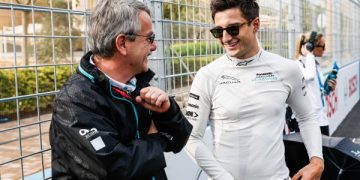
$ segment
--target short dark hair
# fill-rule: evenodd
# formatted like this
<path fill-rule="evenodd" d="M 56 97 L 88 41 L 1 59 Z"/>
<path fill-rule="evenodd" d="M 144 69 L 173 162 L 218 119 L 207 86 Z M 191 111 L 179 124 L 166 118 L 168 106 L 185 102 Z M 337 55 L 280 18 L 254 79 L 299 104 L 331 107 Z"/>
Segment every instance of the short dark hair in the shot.
<path fill-rule="evenodd" d="M 237 8 L 240 10 L 244 18 L 249 21 L 257 17 L 259 17 L 259 6 L 256 0 L 212 0 L 210 6 L 212 17 L 213 21 L 214 20 L 215 14 L 218 12 L 220 12 L 228 9 Z"/>

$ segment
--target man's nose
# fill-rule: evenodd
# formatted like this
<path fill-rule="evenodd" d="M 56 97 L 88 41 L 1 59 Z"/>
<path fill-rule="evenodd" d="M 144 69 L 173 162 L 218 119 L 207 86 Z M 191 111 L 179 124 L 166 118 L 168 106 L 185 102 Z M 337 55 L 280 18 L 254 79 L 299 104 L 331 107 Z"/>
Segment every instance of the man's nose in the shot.
<path fill-rule="evenodd" d="M 151 51 L 155 51 L 157 49 L 157 45 L 155 41 L 152 43 L 151 43 L 150 47 L 151 45 L 150 49 Z"/>
<path fill-rule="evenodd" d="M 227 41 L 232 39 L 232 37 L 225 29 L 223 32 L 222 40 L 223 42 L 227 42 Z"/>

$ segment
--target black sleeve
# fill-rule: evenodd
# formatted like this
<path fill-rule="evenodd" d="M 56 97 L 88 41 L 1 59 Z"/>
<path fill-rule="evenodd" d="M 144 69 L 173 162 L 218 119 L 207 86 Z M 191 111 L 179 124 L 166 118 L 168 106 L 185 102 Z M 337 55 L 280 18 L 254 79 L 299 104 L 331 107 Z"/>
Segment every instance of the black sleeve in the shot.
<path fill-rule="evenodd" d="M 190 135 L 192 128 L 192 126 L 185 117 L 181 111 L 175 100 L 173 98 L 169 98 L 171 105 L 168 111 L 163 113 L 159 113 L 153 112 L 152 116 L 155 124 L 160 134 L 165 138 L 167 142 L 167 146 L 166 151 L 172 151 L 175 153 L 180 152 L 183 147 L 185 146 L 188 139 Z"/>
<path fill-rule="evenodd" d="M 94 176 L 111 178 L 112 179 L 141 179 L 145 177 L 151 177 L 154 173 L 162 170 L 166 167 L 165 158 L 163 152 L 164 146 L 161 144 L 166 144 L 166 140 L 161 135 L 157 134 L 146 135 L 140 139 L 133 138 L 130 142 L 125 144 L 120 141 L 124 135 L 116 129 L 115 123 L 103 114 L 107 113 L 94 107 L 94 105 L 99 97 L 81 95 L 82 99 L 72 96 L 68 96 L 64 93 L 59 95 L 54 105 L 54 110 L 51 128 L 51 138 L 53 151 L 62 159 L 66 160 L 66 165 L 76 177 L 82 177 L 86 179 L 85 174 L 90 176 L 92 172 Z"/>

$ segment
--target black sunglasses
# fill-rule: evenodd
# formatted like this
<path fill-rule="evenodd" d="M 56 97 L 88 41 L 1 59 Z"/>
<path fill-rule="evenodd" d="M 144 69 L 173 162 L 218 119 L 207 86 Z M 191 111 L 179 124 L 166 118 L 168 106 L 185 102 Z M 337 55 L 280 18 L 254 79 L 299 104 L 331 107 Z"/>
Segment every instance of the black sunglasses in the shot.
<path fill-rule="evenodd" d="M 210 31 L 215 38 L 220 38 L 224 35 L 223 34 L 224 29 L 229 35 L 234 36 L 238 35 L 241 27 L 246 24 L 250 23 L 251 21 L 248 22 L 240 23 L 230 25 L 227 27 L 226 28 L 216 27 L 212 29 L 210 29 Z"/>
<path fill-rule="evenodd" d="M 148 35 L 148 36 L 136 34 L 128 33 L 126 33 L 126 35 L 131 36 L 137 36 L 146 37 L 146 40 L 150 43 L 152 44 L 154 42 L 155 38 L 155 34 Z"/>

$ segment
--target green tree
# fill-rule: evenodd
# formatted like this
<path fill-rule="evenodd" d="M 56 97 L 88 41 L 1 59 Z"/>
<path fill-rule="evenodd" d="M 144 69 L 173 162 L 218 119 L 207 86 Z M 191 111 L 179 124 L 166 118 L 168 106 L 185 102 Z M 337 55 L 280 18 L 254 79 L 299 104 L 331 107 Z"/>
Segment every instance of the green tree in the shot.
<path fill-rule="evenodd" d="M 54 41 L 55 52 L 53 52 L 52 45 L 52 40 L 48 38 L 41 38 L 37 44 L 37 59 L 38 63 L 43 63 L 41 64 L 50 63 L 53 59 L 52 54 L 55 53 L 57 58 L 61 59 L 66 57 L 69 52 L 70 46 L 69 38 L 59 38 L 55 38 Z M 67 13 L 62 14 L 53 15 L 53 30 L 55 35 L 60 34 L 65 36 L 69 36 L 69 21 Z M 42 31 L 44 33 L 52 31 L 51 23 L 46 23 L 51 21 L 51 17 L 47 16 L 40 17 L 38 18 L 43 18 L 43 22 L 47 22 L 43 24 Z M 67 1 L 53 1 L 53 6 L 59 8 L 63 9 L 67 9 Z M 72 36 L 77 36 L 81 34 L 80 30 L 73 27 L 72 26 L 71 33 Z"/>

